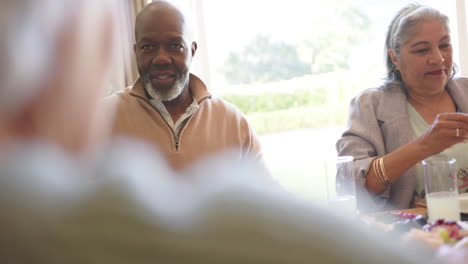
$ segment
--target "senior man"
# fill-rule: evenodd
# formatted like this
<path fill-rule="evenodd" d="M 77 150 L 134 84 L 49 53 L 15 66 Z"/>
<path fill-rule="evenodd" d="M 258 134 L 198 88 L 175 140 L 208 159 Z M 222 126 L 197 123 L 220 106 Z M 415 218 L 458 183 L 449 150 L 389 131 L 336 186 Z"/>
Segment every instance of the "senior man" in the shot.
<path fill-rule="evenodd" d="M 197 50 L 197 43 L 192 40 L 190 30 L 187 19 L 179 9 L 167 1 L 156 1 L 147 5 L 137 16 L 135 26 L 135 35 L 136 41 L 134 48 L 140 77 L 133 86 L 125 89 L 106 99 L 117 105 L 114 134 L 134 137 L 145 140 L 159 149 L 169 161 L 173 168 L 180 169 L 192 164 L 197 160 L 207 155 L 225 151 L 234 151 L 239 159 L 250 156 L 262 163 L 259 141 L 244 115 L 233 105 L 211 94 L 202 80 L 190 73 L 190 67 Z"/>

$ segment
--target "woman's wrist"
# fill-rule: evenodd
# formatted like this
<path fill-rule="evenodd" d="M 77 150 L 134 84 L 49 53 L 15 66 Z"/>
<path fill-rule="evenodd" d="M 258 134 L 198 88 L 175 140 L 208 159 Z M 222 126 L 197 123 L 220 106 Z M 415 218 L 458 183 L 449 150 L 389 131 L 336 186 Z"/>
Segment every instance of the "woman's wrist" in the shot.
<path fill-rule="evenodd" d="M 426 158 L 432 155 L 429 148 L 427 146 L 421 139 L 417 139 L 405 145 L 404 145 L 392 152 L 385 155 L 385 169 L 391 182 L 395 181 L 407 170 Z"/>
<path fill-rule="evenodd" d="M 414 156 L 417 157 L 417 162 L 421 161 L 431 156 L 436 154 L 426 141 L 421 137 L 420 137 L 415 140 L 409 144 L 413 150 Z"/>
<path fill-rule="evenodd" d="M 435 154 L 436 154 L 421 137 L 416 139 L 381 157 L 377 157 L 371 162 L 366 181 L 366 187 L 368 190 L 377 194 L 385 190 L 390 184 L 394 182 L 406 171 L 421 161 Z"/>

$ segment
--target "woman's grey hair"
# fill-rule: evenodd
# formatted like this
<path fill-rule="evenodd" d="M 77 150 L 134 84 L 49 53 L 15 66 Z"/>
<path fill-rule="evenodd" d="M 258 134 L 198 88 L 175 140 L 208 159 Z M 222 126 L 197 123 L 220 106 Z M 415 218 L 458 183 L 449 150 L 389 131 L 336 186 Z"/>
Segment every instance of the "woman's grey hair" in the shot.
<path fill-rule="evenodd" d="M 386 37 L 385 48 L 387 75 L 386 79 L 389 81 L 396 81 L 403 82 L 400 74 L 393 63 L 391 58 L 388 54 L 388 50 L 392 49 L 396 56 L 400 53 L 400 47 L 407 42 L 413 34 L 420 22 L 431 20 L 440 20 L 449 33 L 450 32 L 449 23 L 449 18 L 436 9 L 426 6 L 418 4 L 409 4 L 400 10 L 390 23 Z M 452 72 L 452 77 L 455 73 L 455 68 Z"/>
<path fill-rule="evenodd" d="M 0 111 L 8 115 L 13 114 L 21 110 L 43 87 L 44 81 L 51 76 L 50 70 L 55 57 L 55 46 L 57 34 L 60 25 L 65 23 L 66 16 L 70 12 L 65 8 L 70 6 L 69 1 L 53 0 L 16 0 L 14 1 L 0 1 L 0 8 L 0 59 L 1 63 L 0 68 Z"/>

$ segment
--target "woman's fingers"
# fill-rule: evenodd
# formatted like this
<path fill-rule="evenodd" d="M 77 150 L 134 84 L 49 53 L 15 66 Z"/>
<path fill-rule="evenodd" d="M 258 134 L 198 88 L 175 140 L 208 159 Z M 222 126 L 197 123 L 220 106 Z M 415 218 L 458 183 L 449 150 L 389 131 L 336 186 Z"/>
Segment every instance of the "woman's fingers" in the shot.
<path fill-rule="evenodd" d="M 468 138 L 468 115 L 460 113 L 446 113 L 442 114 L 439 114 L 434 122 L 434 129 L 441 131 L 445 131 L 443 134 L 447 136 L 461 138 Z"/>
<path fill-rule="evenodd" d="M 468 131 L 468 124 L 463 123 L 455 121 L 443 121 L 441 122 L 437 122 L 434 126 L 434 128 L 442 130 L 448 130 L 454 132 L 451 134 L 455 135 L 458 128 L 459 131 Z"/>
<path fill-rule="evenodd" d="M 445 120 L 458 121 L 463 122 L 468 124 L 468 114 L 460 113 L 441 113 L 436 116 L 436 119 L 441 120 Z"/>
<path fill-rule="evenodd" d="M 453 124 L 435 125 L 433 131 L 436 133 L 445 138 L 458 138 L 460 142 L 467 138 L 468 138 L 468 127 L 467 129 L 464 125 L 456 124 L 451 123 Z"/>
<path fill-rule="evenodd" d="M 468 115 L 460 113 L 445 113 L 443 114 L 439 114 L 430 126 L 424 135 L 421 136 L 421 141 L 433 154 L 437 154 L 454 145 L 465 141 L 468 137 Z"/>

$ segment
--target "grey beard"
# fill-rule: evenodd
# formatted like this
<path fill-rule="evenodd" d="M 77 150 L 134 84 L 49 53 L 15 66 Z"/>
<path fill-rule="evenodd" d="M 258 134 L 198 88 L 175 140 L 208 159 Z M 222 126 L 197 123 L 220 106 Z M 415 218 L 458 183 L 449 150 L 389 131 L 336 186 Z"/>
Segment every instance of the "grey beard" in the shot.
<path fill-rule="evenodd" d="M 189 74 L 187 71 L 186 73 L 178 75 L 173 86 L 170 89 L 162 91 L 157 89 L 153 87 L 148 77 L 142 78 L 142 83 L 143 81 L 144 88 L 151 98 L 158 101 L 165 102 L 171 101 L 177 98 L 182 92 L 184 88 L 187 84 L 189 79 Z"/>

